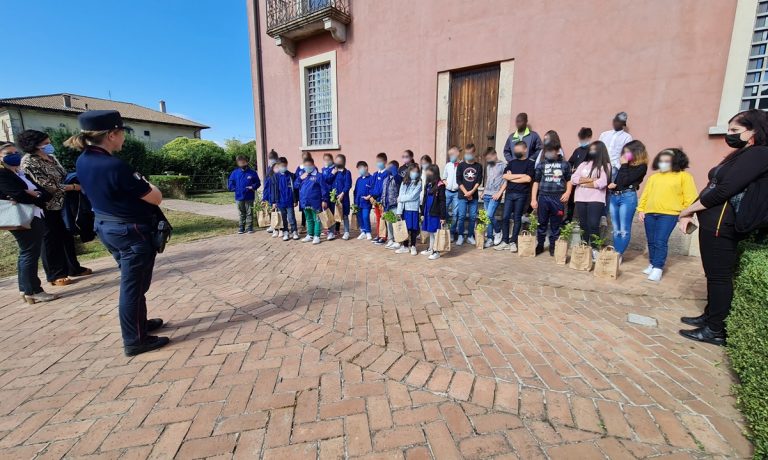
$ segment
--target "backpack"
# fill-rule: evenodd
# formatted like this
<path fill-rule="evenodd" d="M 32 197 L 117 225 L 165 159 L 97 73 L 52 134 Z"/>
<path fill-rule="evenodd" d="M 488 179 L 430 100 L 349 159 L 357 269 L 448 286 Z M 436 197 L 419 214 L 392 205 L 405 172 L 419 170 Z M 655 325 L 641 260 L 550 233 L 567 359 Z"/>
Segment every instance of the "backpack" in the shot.
<path fill-rule="evenodd" d="M 761 228 L 768 228 L 768 175 L 763 175 L 748 185 L 744 191 L 733 197 L 729 200 L 735 211 L 735 228 L 737 232 L 744 233 L 748 233 Z"/>

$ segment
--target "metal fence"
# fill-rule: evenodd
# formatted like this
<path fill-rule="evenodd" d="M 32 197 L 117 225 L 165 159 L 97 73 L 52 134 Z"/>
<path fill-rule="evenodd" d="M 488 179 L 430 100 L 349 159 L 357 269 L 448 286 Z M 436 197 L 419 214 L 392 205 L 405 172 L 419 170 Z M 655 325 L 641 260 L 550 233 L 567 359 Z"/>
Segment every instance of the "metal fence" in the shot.
<path fill-rule="evenodd" d="M 226 174 L 197 174 L 191 176 L 188 188 L 188 193 L 201 193 L 223 191 L 227 191 L 227 180 L 228 178 Z"/>
<path fill-rule="evenodd" d="M 268 32 L 286 25 L 298 20 L 312 16 L 316 13 L 327 11 L 337 13 L 348 17 L 349 13 L 349 9 L 348 0 L 267 0 L 267 9 L 266 13 L 267 27 Z"/>

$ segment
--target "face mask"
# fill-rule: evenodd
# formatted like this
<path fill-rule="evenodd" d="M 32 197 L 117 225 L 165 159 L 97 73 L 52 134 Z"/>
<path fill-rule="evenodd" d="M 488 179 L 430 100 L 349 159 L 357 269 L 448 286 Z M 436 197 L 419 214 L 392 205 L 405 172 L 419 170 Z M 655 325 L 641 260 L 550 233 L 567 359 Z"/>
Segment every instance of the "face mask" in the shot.
<path fill-rule="evenodd" d="M 339 169 L 344 169 L 344 164 L 338 163 L 337 164 L 336 162 L 335 167 Z"/>
<path fill-rule="evenodd" d="M 588 146 L 591 142 L 588 140 L 584 141 L 581 141 L 579 144 L 579 146 L 583 148 Z"/>
<path fill-rule="evenodd" d="M 362 176 L 366 175 L 367 171 L 367 169 L 365 168 L 359 168 L 358 171 L 359 175 Z"/>
<path fill-rule="evenodd" d="M 547 152 L 549 153 L 545 153 L 545 159 L 549 161 L 556 161 L 559 155 L 557 153 L 551 152 Z"/>
<path fill-rule="evenodd" d="M 667 172 L 671 170 L 671 163 L 669 162 L 659 162 L 658 165 L 660 171 L 663 172 Z"/>
<path fill-rule="evenodd" d="M 7 154 L 2 160 L 6 165 L 14 167 L 19 166 L 22 158 L 21 154 L 18 153 L 18 152 L 14 152 L 16 153 Z"/>
<path fill-rule="evenodd" d="M 627 162 L 632 162 L 634 158 L 632 153 L 628 152 L 624 154 L 624 156 Z"/>
<path fill-rule="evenodd" d="M 409 176 L 411 180 L 415 180 L 419 178 L 420 174 L 418 173 L 419 172 L 411 171 L 409 175 Z"/>
<path fill-rule="evenodd" d="M 729 147 L 733 148 L 738 149 L 744 148 L 748 142 L 741 139 L 741 133 L 732 133 L 725 136 L 725 141 Z"/>
<path fill-rule="evenodd" d="M 242 170 L 246 170 L 248 167 L 248 165 L 243 165 L 239 166 Z"/>
<path fill-rule="evenodd" d="M 333 161 L 325 161 L 325 166 L 328 167 L 334 166 L 333 165 Z"/>
<path fill-rule="evenodd" d="M 286 173 L 287 169 L 286 167 L 280 167 L 278 171 L 282 174 L 282 173 Z"/>
<path fill-rule="evenodd" d="M 520 159 L 522 159 L 523 158 L 525 154 L 524 152 L 514 151 L 514 154 L 515 158 Z"/>
<path fill-rule="evenodd" d="M 48 155 L 51 155 L 55 153 L 55 149 L 53 145 L 52 144 L 48 144 L 41 148 L 41 150 L 42 152 Z"/>
<path fill-rule="evenodd" d="M 385 163 L 383 162 L 377 162 L 377 167 L 380 171 L 385 169 Z"/>
<path fill-rule="evenodd" d="M 427 163 L 423 163 L 421 166 L 422 171 L 423 170 L 425 170 L 431 165 Z"/>
<path fill-rule="evenodd" d="M 458 157 L 455 155 L 451 155 L 449 158 L 450 162 L 455 163 L 457 161 Z"/>
<path fill-rule="evenodd" d="M 408 157 L 401 157 L 401 162 L 402 160 L 403 164 L 407 164 L 412 162 L 412 159 Z"/>
<path fill-rule="evenodd" d="M 466 160 L 464 161 L 470 162 L 474 160 L 474 156 L 471 154 L 465 154 L 464 159 Z"/>
<path fill-rule="evenodd" d="M 315 167 L 310 165 L 305 165 L 304 168 L 307 173 L 310 174 L 315 171 Z"/>

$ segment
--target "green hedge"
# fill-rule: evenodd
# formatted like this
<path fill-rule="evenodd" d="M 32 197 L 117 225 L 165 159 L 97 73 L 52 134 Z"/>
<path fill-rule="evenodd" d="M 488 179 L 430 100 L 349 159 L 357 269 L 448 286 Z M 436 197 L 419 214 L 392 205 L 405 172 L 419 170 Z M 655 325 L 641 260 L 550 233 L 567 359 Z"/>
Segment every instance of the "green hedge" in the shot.
<path fill-rule="evenodd" d="M 768 246 L 745 242 L 742 247 L 743 252 L 740 261 L 739 270 L 735 283 L 735 293 L 731 311 L 727 320 L 728 337 L 727 350 L 733 368 L 739 378 L 739 382 L 735 387 L 739 405 L 748 422 L 755 449 L 754 459 L 768 458 Z"/>
<path fill-rule="evenodd" d="M 187 197 L 186 193 L 190 183 L 190 179 L 188 176 L 174 175 L 154 175 L 149 177 L 149 181 L 158 187 L 166 198 L 185 199 Z"/>

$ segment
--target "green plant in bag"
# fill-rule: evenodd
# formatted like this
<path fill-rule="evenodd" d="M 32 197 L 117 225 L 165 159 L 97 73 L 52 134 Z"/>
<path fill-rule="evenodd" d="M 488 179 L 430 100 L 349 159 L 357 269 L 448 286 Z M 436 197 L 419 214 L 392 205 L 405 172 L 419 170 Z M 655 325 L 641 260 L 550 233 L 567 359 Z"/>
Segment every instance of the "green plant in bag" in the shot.
<path fill-rule="evenodd" d="M 330 202 L 332 203 L 336 203 L 337 197 L 337 192 L 335 188 L 330 191 Z"/>
<path fill-rule="evenodd" d="M 599 250 L 603 249 L 606 246 L 607 240 L 602 238 L 598 235 L 593 234 L 592 236 L 591 234 L 590 242 Z"/>
<path fill-rule="evenodd" d="M 560 235 L 559 239 L 564 241 L 570 242 L 576 228 L 577 224 L 575 221 L 571 221 L 560 228 Z"/>
<path fill-rule="evenodd" d="M 393 223 L 397 221 L 397 216 L 392 210 L 385 212 L 382 217 L 387 223 Z"/>
<path fill-rule="evenodd" d="M 536 212 L 533 212 L 529 214 L 529 225 L 528 230 L 531 234 L 535 234 L 537 232 L 539 225 L 538 217 Z"/>
<path fill-rule="evenodd" d="M 481 209 L 478 213 L 476 229 L 481 233 L 484 233 L 488 227 L 491 223 L 491 220 L 487 213 L 486 209 Z"/>
<path fill-rule="evenodd" d="M 360 209 L 358 205 L 352 204 L 350 208 L 351 212 L 351 214 L 358 214 L 358 213 Z"/>

